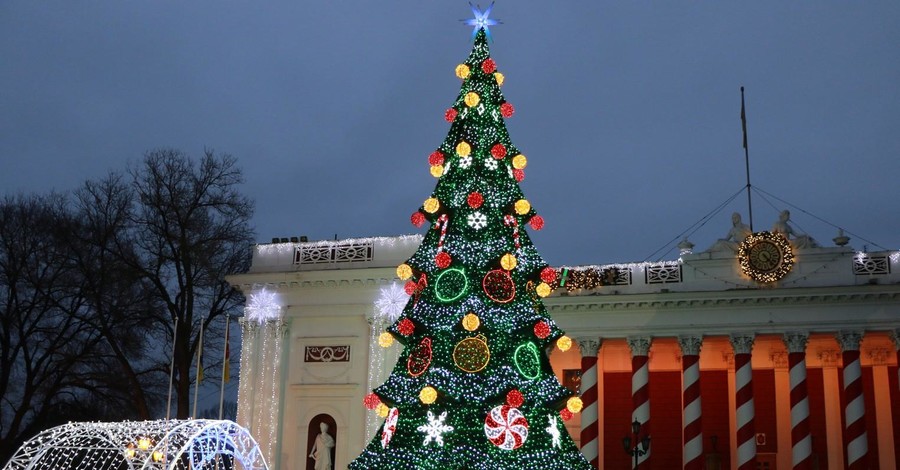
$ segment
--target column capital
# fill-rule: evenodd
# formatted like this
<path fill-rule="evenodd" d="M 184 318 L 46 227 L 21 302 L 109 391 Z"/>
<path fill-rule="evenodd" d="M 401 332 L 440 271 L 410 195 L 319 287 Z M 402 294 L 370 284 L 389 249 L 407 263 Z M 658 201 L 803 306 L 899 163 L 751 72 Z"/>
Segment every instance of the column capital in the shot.
<path fill-rule="evenodd" d="M 259 328 L 259 323 L 254 320 L 250 320 L 246 316 L 242 317 L 238 317 L 238 321 L 241 326 L 243 334 L 246 335 L 250 335 L 256 332 Z"/>
<path fill-rule="evenodd" d="M 805 331 L 789 331 L 784 333 L 783 340 L 787 348 L 789 353 L 805 353 L 809 337 L 809 333 Z"/>
<path fill-rule="evenodd" d="M 689 355 L 699 355 L 703 340 L 702 335 L 678 335 L 678 342 L 681 349 L 682 355 L 688 356 Z"/>
<path fill-rule="evenodd" d="M 740 333 L 738 334 L 730 334 L 729 338 L 734 350 L 734 354 L 750 354 L 755 340 L 755 334 L 751 333 Z"/>
<path fill-rule="evenodd" d="M 577 341 L 582 357 L 597 357 L 599 351 L 602 344 L 602 339 L 598 337 L 578 337 Z"/>
<path fill-rule="evenodd" d="M 652 340 L 652 337 L 648 336 L 632 336 L 627 338 L 627 342 L 632 352 L 632 356 L 648 356 Z"/>
<path fill-rule="evenodd" d="M 900 328 L 893 330 L 890 332 L 890 336 L 894 343 L 897 350 L 900 351 Z"/>
<path fill-rule="evenodd" d="M 835 334 L 837 340 L 841 347 L 842 351 L 859 351 L 860 343 L 863 337 L 863 331 L 859 330 L 842 330 Z"/>

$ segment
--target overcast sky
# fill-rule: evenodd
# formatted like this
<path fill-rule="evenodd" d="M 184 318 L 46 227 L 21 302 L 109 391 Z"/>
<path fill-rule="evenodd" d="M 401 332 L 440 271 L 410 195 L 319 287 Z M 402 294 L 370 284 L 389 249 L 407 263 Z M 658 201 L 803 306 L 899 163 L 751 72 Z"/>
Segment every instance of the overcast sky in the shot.
<path fill-rule="evenodd" d="M 532 237 L 547 261 L 557 265 L 642 261 L 745 185 L 740 119 L 740 85 L 746 86 L 752 184 L 784 200 L 891 250 L 900 246 L 900 1 L 672 1 L 500 0 L 491 15 L 505 24 L 493 27 L 492 56 L 507 79 L 502 92 L 518 111 L 507 123 L 513 141 L 530 159 L 522 189 L 548 225 Z M 426 157 L 442 142 L 449 127 L 442 115 L 458 94 L 459 82 L 452 71 L 471 51 L 471 29 L 457 21 L 472 16 L 465 1 L 325 1 L 3 0 L 0 4 L 0 194 L 67 190 L 138 160 L 146 150 L 170 146 L 198 156 L 205 147 L 236 156 L 246 175 L 245 192 L 256 201 L 255 226 L 258 240 L 307 234 L 310 240 L 415 233 L 407 218 L 434 189 Z M 702 250 L 727 233 L 733 210 L 748 215 L 743 194 L 689 238 Z M 754 230 L 770 229 L 784 203 L 754 197 Z M 828 245 L 838 230 L 792 209 L 795 225 Z M 854 236 L 851 245 L 861 249 L 866 242 Z"/>

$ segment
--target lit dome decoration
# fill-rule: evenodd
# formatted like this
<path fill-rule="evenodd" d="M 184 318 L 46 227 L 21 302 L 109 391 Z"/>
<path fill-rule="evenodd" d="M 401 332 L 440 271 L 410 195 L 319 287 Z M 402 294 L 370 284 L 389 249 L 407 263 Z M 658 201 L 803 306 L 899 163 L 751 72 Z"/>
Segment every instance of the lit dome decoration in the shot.
<path fill-rule="evenodd" d="M 82 422 L 70 423 L 45 430 L 23 444 L 17 451 L 3 469 L 8 470 L 76 468 L 94 470 L 121 469 L 119 468 L 182 470 L 197 468 L 216 470 L 239 467 L 248 470 L 269 470 L 257 443 L 247 429 L 231 421 L 221 420 L 191 419 L 185 420 L 130 421 L 120 422 Z"/>
<path fill-rule="evenodd" d="M 281 306 L 278 302 L 276 294 L 263 288 L 251 294 L 247 300 L 245 311 L 248 319 L 262 323 L 279 318 Z"/>

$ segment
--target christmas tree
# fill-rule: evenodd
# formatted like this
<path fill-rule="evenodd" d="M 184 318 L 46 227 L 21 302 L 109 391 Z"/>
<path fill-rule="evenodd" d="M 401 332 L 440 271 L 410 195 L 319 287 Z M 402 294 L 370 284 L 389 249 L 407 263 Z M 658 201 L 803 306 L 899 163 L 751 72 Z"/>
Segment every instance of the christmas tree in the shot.
<path fill-rule="evenodd" d="M 566 350 L 572 345 L 550 318 L 541 300 L 557 283 L 557 272 L 545 263 L 529 239 L 524 225 L 539 231 L 544 224 L 519 188 L 527 161 L 510 140 L 504 121 L 515 112 L 499 90 L 504 80 L 488 50 L 487 14 L 476 10 L 474 46 L 466 62 L 456 67 L 456 75 L 463 81 L 458 98 L 444 116 L 452 125 L 442 145 L 428 157 L 431 175 L 439 179 L 432 194 L 411 218 L 416 227 L 427 223 L 431 226 L 414 255 L 396 270 L 411 296 L 398 320 L 381 335 L 379 343 L 387 348 L 396 340 L 405 347 L 387 381 L 365 397 L 365 406 L 387 419 L 369 445 L 350 465 L 350 469 L 591 469 L 575 445 L 563 424 L 582 408 L 581 400 L 558 382 L 545 351 L 554 346 Z"/>

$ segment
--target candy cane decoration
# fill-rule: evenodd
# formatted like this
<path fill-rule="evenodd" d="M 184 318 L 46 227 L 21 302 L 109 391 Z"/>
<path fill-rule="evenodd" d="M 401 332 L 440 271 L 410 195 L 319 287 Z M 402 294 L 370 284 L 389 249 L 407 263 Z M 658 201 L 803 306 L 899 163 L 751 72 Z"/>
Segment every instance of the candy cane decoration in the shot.
<path fill-rule="evenodd" d="M 756 441 L 754 420 L 755 416 L 752 381 L 751 352 L 754 340 L 754 334 L 747 335 L 732 335 L 730 338 L 734 351 L 736 401 L 737 455 L 738 470 L 756 470 Z"/>
<path fill-rule="evenodd" d="M 683 381 L 683 466 L 684 470 L 702 470 L 705 466 L 703 455 L 703 441 L 701 421 L 701 401 L 699 355 L 703 337 L 697 336 L 680 336 L 678 340 L 682 351 Z"/>
<path fill-rule="evenodd" d="M 784 341 L 788 349 L 791 419 L 792 463 L 794 470 L 808 470 L 812 468 L 812 461 L 811 436 L 809 422 L 809 411 L 806 364 L 805 359 L 808 334 L 803 332 L 789 332 L 784 334 Z"/>
<path fill-rule="evenodd" d="M 867 461 L 867 439 L 865 417 L 865 410 L 861 372 L 859 344 L 862 338 L 862 333 L 858 331 L 839 332 L 836 337 L 842 348 L 843 372 L 845 408 L 845 426 L 846 468 L 852 470 L 868 468 Z"/>
<path fill-rule="evenodd" d="M 591 464 L 591 468 L 599 468 L 599 440 L 598 407 L 597 403 L 598 395 L 598 353 L 600 346 L 599 338 L 578 338 L 578 344 L 582 354 L 581 365 L 581 398 L 584 406 L 581 415 L 581 451 L 584 456 Z"/>
<path fill-rule="evenodd" d="M 504 216 L 504 223 L 505 225 L 513 227 L 513 238 L 515 247 L 517 252 L 519 251 L 521 246 L 520 241 L 519 227 L 516 218 L 508 214 Z"/>
<path fill-rule="evenodd" d="M 442 214 L 438 219 L 434 227 L 435 230 L 440 229 L 440 236 L 438 241 L 436 254 L 442 252 L 448 226 L 449 218 L 448 214 Z"/>

